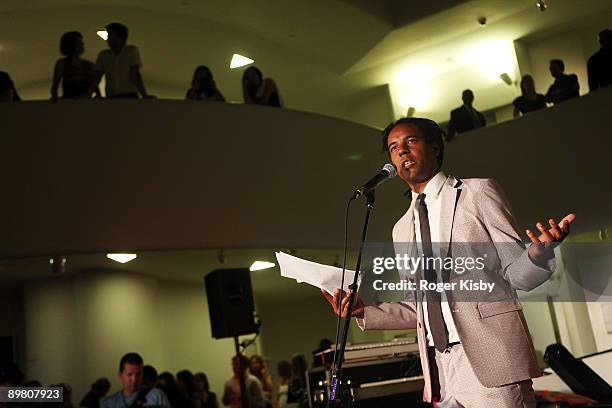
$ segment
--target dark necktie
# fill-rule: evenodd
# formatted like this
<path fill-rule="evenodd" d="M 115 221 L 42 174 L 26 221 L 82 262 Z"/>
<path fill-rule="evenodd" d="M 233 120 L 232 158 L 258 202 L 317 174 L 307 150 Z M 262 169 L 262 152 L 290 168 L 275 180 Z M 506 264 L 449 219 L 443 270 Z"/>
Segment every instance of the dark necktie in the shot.
<path fill-rule="evenodd" d="M 445 350 L 448 344 L 448 333 L 444 321 L 441 308 L 441 296 L 440 292 L 429 290 L 426 293 L 427 307 L 429 326 L 433 339 L 435 348 L 441 352 Z M 417 205 L 419 220 L 422 246 L 424 259 L 432 258 L 433 254 L 430 230 L 427 207 L 425 201 L 425 194 L 421 193 L 417 198 Z M 434 268 L 427 268 L 427 263 L 425 261 L 424 270 L 425 279 L 431 283 L 437 283 L 437 275 Z"/>

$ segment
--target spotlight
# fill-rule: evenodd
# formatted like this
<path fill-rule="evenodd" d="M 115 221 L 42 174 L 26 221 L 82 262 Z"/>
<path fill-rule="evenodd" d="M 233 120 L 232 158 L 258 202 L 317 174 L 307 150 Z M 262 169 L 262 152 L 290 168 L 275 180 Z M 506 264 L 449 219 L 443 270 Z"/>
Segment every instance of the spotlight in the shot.
<path fill-rule="evenodd" d="M 503 73 L 499 75 L 501 76 L 500 77 L 503 82 L 510 86 L 514 83 L 513 82 L 511 78 L 508 73 Z"/>
<path fill-rule="evenodd" d="M 49 264 L 51 265 L 52 273 L 55 274 L 59 275 L 65 273 L 66 269 L 66 258 L 62 256 L 55 256 L 49 259 Z"/>
<path fill-rule="evenodd" d="M 546 11 L 548 7 L 548 0 L 538 0 L 536 4 L 539 10 L 542 12 Z"/>

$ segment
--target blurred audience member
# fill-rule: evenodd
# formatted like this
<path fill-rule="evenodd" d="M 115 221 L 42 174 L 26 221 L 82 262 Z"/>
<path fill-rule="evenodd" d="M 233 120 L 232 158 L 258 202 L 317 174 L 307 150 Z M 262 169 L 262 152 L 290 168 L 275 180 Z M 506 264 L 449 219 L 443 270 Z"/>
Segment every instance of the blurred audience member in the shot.
<path fill-rule="evenodd" d="M 143 378 L 142 383 L 143 387 L 148 388 L 152 388 L 157 386 L 158 376 L 157 370 L 152 366 L 150 365 L 145 365 L 143 368 Z"/>
<path fill-rule="evenodd" d="M 166 395 L 169 401 L 172 408 L 181 408 L 184 404 L 183 400 L 178 389 L 175 379 L 172 373 L 168 372 L 164 372 L 159 375 L 158 380 L 157 387 L 161 389 Z"/>
<path fill-rule="evenodd" d="M 277 388 L 276 401 L 275 408 L 287 408 L 287 401 L 289 388 L 289 384 L 291 381 L 292 375 L 291 364 L 286 361 L 280 361 L 277 366 L 277 370 L 280 381 Z"/>
<path fill-rule="evenodd" d="M 525 114 L 529 112 L 544 108 L 546 107 L 546 103 L 544 95 L 536 93 L 534 81 L 531 75 L 523 75 L 520 86 L 521 86 L 522 96 L 518 97 L 513 101 L 514 109 L 514 117 Z"/>
<path fill-rule="evenodd" d="M 143 359 L 138 353 L 128 353 L 121 358 L 119 365 L 119 372 L 118 376 L 122 384 L 122 389 L 116 393 L 104 399 L 101 404 L 101 408 L 118 408 L 133 407 L 151 405 L 163 407 L 170 407 L 169 401 L 163 391 L 157 388 L 146 388 L 142 386 L 143 365 Z"/>
<path fill-rule="evenodd" d="M 299 354 L 293 356 L 291 361 L 292 377 L 288 390 L 287 403 L 297 403 L 300 408 L 308 407 L 307 381 L 306 380 L 307 372 L 308 368 L 306 360 L 304 356 Z"/>
<path fill-rule="evenodd" d="M 326 350 L 332 347 L 333 343 L 330 339 L 326 338 L 324 338 L 320 340 L 318 348 L 312 352 L 313 356 L 313 362 L 312 367 L 315 367 L 322 366 L 323 364 L 321 357 L 317 358 L 317 354 Z"/>
<path fill-rule="evenodd" d="M 272 402 L 274 390 L 274 386 L 272 376 L 268 371 L 265 364 L 264 359 L 259 355 L 253 355 L 250 359 L 250 373 L 257 377 L 260 381 L 262 385 L 263 389 L 264 397 L 266 401 L 266 406 L 272 407 Z"/>
<path fill-rule="evenodd" d="M 18 94 L 16 90 L 13 82 L 9 74 L 3 71 L 0 71 L 0 102 L 11 102 L 20 101 L 21 99 Z"/>
<path fill-rule="evenodd" d="M 453 139 L 456 133 L 460 133 L 486 126 L 486 121 L 483 114 L 473 107 L 474 95 L 471 90 L 468 89 L 463 91 L 462 96 L 463 105 L 462 106 L 451 111 L 447 135 L 447 142 Z"/>
<path fill-rule="evenodd" d="M 244 71 L 242 78 L 242 82 L 244 101 L 247 104 L 254 104 L 278 107 L 282 107 L 280 95 L 275 82 L 269 78 L 264 78 L 262 72 L 254 66 L 251 66 Z"/>
<path fill-rule="evenodd" d="M 186 95 L 186 98 L 192 100 L 217 101 L 225 102 L 225 98 L 217 88 L 212 73 L 208 67 L 203 65 L 197 67 L 194 73 L 191 86 Z"/>
<path fill-rule="evenodd" d="M 102 377 L 104 378 L 100 378 L 93 383 L 89 392 L 85 395 L 80 403 L 80 407 L 91 408 L 100 408 L 100 400 L 107 394 L 110 389 L 111 385 L 109 379 Z"/>
<path fill-rule="evenodd" d="M 206 374 L 202 372 L 199 372 L 194 375 L 194 380 L 197 391 L 200 397 L 201 403 L 201 408 L 219 408 L 219 406 L 216 394 L 210 391 L 210 386 Z"/>
<path fill-rule="evenodd" d="M 263 395 L 263 389 L 261 383 L 257 377 L 249 373 L 249 360 L 245 355 L 235 356 L 232 360 L 232 368 L 234 373 L 233 377 L 226 382 L 222 401 L 224 405 L 233 408 L 265 408 L 265 403 Z M 241 400 L 240 376 L 244 376 L 246 404 L 242 405 Z"/>
<path fill-rule="evenodd" d="M 118 23 L 112 23 L 106 26 L 106 30 L 108 35 L 107 42 L 110 49 L 101 51 L 98 56 L 96 63 L 96 70 L 97 72 L 95 84 L 97 85 L 103 74 L 106 78 L 106 97 L 111 98 L 138 98 L 139 93 L 144 98 L 156 98 L 152 95 L 149 95 L 145 87 L 140 71 L 142 65 L 138 48 L 135 46 L 126 44 L 128 36 L 128 28 L 122 24 Z"/>
<path fill-rule="evenodd" d="M 612 29 L 605 29 L 599 33 L 599 42 L 601 46 L 600 50 L 590 57 L 587 64 L 589 89 L 591 93 L 596 90 L 607 86 L 612 83 Z"/>
<path fill-rule="evenodd" d="M 183 406 L 187 408 L 200 408 L 200 402 L 199 395 L 197 391 L 193 374 L 188 370 L 183 370 L 178 372 L 176 376 L 177 380 L 177 386 L 180 394 L 183 400 Z"/>
<path fill-rule="evenodd" d="M 563 101 L 579 96 L 579 85 L 577 76 L 574 74 L 567 75 L 564 73 L 565 69 L 565 66 L 563 61 L 559 59 L 552 59 L 549 68 L 551 74 L 555 79 L 554 83 L 550 86 L 546 95 L 545 96 L 546 102 L 557 104 Z"/>
<path fill-rule="evenodd" d="M 99 88 L 96 86 L 93 92 L 89 92 L 96 79 L 96 74 L 93 63 L 89 61 L 79 58 L 85 50 L 82 34 L 76 31 L 72 31 L 63 34 L 60 40 L 60 51 L 64 58 L 59 59 L 55 65 L 51 93 L 52 100 L 58 99 L 58 88 L 61 81 L 62 85 L 62 98 L 90 98 L 94 91 L 99 96 Z"/>

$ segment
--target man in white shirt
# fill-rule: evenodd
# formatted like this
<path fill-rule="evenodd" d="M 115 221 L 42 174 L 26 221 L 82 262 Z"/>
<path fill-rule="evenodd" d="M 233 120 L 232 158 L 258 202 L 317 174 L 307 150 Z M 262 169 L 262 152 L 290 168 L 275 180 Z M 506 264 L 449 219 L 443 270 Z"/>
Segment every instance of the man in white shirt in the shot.
<path fill-rule="evenodd" d="M 265 402 L 263 392 L 263 387 L 259 379 L 249 372 L 249 359 L 243 355 L 239 355 L 232 358 L 232 368 L 235 375 L 226 382 L 224 392 L 222 399 L 223 404 L 232 408 L 265 408 Z M 242 403 L 240 379 L 241 374 L 244 378 L 246 403 Z"/>
<path fill-rule="evenodd" d="M 118 376 L 122 383 L 122 389 L 101 401 L 100 408 L 127 408 L 144 406 L 169 408 L 170 404 L 166 396 L 163 391 L 157 388 L 146 388 L 142 386 L 143 368 L 143 359 L 138 353 L 128 353 L 120 360 Z"/>
<path fill-rule="evenodd" d="M 96 88 L 103 74 L 106 79 L 106 85 L 105 89 L 107 98 L 138 98 L 139 94 L 144 98 L 156 98 L 152 95 L 149 95 L 145 87 L 140 71 L 142 65 L 138 48 L 133 45 L 126 45 L 128 35 L 128 31 L 127 27 L 119 23 L 112 23 L 106 26 L 106 30 L 108 35 L 107 41 L 109 49 L 101 51 L 98 56 L 95 66 L 97 73 L 97 78 L 95 82 Z"/>

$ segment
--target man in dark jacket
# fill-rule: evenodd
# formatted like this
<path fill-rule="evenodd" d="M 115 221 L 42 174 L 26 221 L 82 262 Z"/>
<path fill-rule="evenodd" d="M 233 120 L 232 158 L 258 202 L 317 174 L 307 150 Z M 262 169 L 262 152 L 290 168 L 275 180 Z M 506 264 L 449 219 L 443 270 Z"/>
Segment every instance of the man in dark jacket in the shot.
<path fill-rule="evenodd" d="M 446 140 L 449 141 L 454 137 L 456 133 L 462 133 L 474 129 L 486 126 L 486 121 L 482 113 L 473 108 L 474 95 L 471 90 L 468 89 L 463 91 L 462 96 L 463 105 L 460 107 L 451 111 L 451 116 L 448 128 L 447 136 Z"/>

